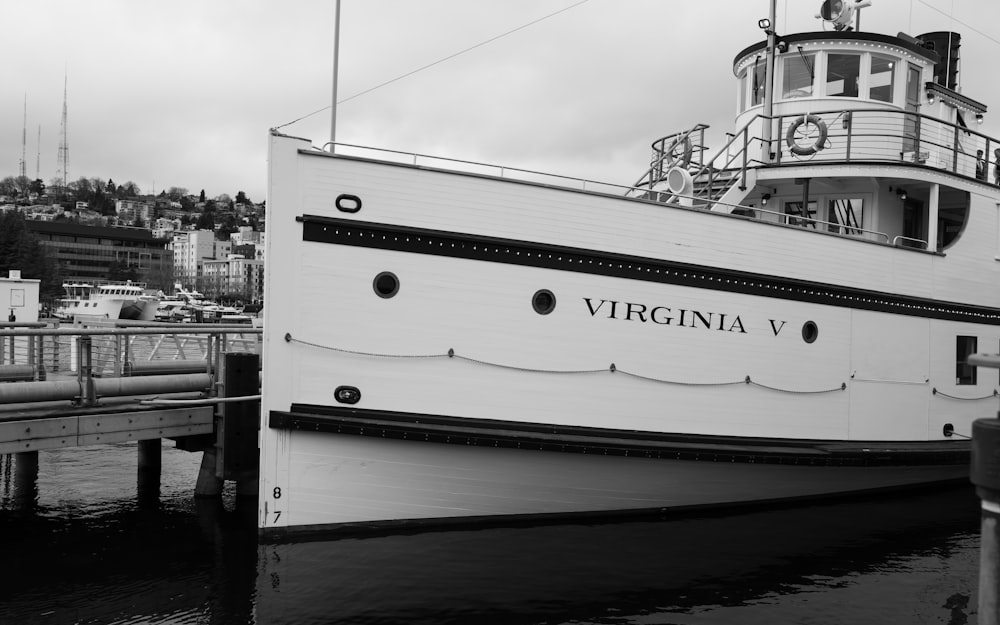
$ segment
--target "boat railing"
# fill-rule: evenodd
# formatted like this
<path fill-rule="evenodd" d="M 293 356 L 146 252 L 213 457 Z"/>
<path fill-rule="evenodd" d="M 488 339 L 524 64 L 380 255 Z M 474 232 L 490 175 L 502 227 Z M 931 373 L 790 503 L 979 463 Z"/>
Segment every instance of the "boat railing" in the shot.
<path fill-rule="evenodd" d="M 898 235 L 892 239 L 893 246 L 915 247 L 919 249 L 928 249 L 928 243 L 926 240 Z"/>
<path fill-rule="evenodd" d="M 888 244 L 891 237 L 883 232 L 828 221 L 755 207 L 741 207 L 733 213 L 755 218 L 761 221 L 799 227 L 811 228 L 817 231 L 847 236 Z M 900 240 L 905 240 L 922 243 L 925 248 L 927 242 L 906 237 L 896 237 L 892 245 L 898 245 Z"/>
<path fill-rule="evenodd" d="M 652 144 L 652 155 L 648 169 L 632 186 L 636 189 L 651 189 L 666 178 L 668 172 L 675 166 L 679 166 L 689 170 L 700 169 L 705 166 L 704 154 L 707 150 L 705 143 L 705 130 L 710 127 L 705 124 L 698 124 L 689 130 L 672 133 L 656 140 Z"/>
<path fill-rule="evenodd" d="M 805 163 L 838 162 L 847 164 L 864 162 L 897 163 L 929 167 L 983 182 L 1000 183 L 1000 151 L 1000 141 L 962 124 L 956 124 L 918 113 L 880 109 L 858 109 L 854 110 L 828 110 L 809 113 L 811 118 L 820 122 L 823 136 L 817 136 L 815 143 L 792 150 L 792 135 L 805 121 L 802 112 L 774 117 L 778 131 L 771 145 L 776 163 L 783 165 Z"/>
<path fill-rule="evenodd" d="M 343 143 L 334 144 L 336 154 L 360 158 L 373 158 L 383 161 L 395 162 L 419 167 L 442 168 L 455 172 L 489 176 L 592 192 L 622 195 L 634 188 L 629 186 L 530 170 L 471 161 Z"/>

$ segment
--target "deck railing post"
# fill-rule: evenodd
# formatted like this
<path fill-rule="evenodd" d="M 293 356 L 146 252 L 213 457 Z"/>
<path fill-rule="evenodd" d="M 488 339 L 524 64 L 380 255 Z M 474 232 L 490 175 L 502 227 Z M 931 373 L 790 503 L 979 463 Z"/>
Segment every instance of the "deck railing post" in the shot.
<path fill-rule="evenodd" d="M 52 338 L 52 371 L 56 372 L 60 371 L 59 358 L 59 336 L 55 335 Z M 58 320 L 54 321 L 54 328 L 58 329 L 60 324 Z"/>
<path fill-rule="evenodd" d="M 132 354 L 131 345 L 133 340 L 137 337 L 133 335 L 124 337 L 124 350 L 122 362 L 122 367 L 119 371 L 119 375 L 124 375 L 126 369 L 132 361 Z"/>
<path fill-rule="evenodd" d="M 122 339 L 121 335 L 115 335 L 113 341 L 114 345 L 113 364 L 113 375 L 117 377 L 121 377 L 123 369 L 122 360 Z"/>
<path fill-rule="evenodd" d="M 78 404 L 84 406 L 92 406 L 96 404 L 96 396 L 92 374 L 92 343 L 90 335 L 82 335 L 77 338 L 78 349 L 77 376 L 81 393 Z"/>

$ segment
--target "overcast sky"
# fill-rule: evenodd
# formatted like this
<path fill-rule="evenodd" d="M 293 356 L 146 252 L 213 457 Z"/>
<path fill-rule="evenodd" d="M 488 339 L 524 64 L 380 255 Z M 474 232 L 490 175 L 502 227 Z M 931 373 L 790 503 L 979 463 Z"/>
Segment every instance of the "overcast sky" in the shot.
<path fill-rule="evenodd" d="M 731 128 L 736 106 L 732 61 L 738 51 L 764 38 L 756 22 L 769 12 L 765 0 L 342 0 L 337 141 L 497 164 L 621 184 L 635 183 L 649 161 L 649 144 L 658 137 L 702 123 L 710 124 L 715 148 Z M 267 130 L 329 106 L 332 95 L 334 0 L 6 0 L 1 12 L 0 177 L 18 174 L 27 97 L 27 173 L 48 183 L 56 174 L 64 80 L 68 76 L 69 176 L 134 181 L 145 193 L 175 186 L 214 196 L 243 190 L 256 202 L 265 198 Z M 995 0 L 877 0 L 862 12 L 861 30 L 892 34 L 952 30 L 962 34 L 962 93 L 991 107 L 982 131 L 1000 136 L 1000 3 Z M 822 31 L 817 0 L 778 0 L 778 32 Z M 330 139 L 329 109 L 281 129 L 321 145 Z M 523 26 L 520 30 L 362 95 L 352 96 Z"/>

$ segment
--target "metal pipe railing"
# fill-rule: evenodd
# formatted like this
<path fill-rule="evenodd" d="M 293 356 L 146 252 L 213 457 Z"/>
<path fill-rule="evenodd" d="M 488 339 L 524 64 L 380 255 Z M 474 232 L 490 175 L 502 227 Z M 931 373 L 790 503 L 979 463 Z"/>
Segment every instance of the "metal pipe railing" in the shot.
<path fill-rule="evenodd" d="M 11 345 L 18 348 L 9 353 L 9 362 L 0 369 L 0 380 L 10 380 L 0 384 L 0 404 L 63 400 L 70 399 L 77 405 L 94 406 L 100 397 L 154 393 L 183 393 L 197 391 L 213 395 L 217 393 L 217 372 L 221 370 L 221 357 L 238 344 L 244 351 L 259 352 L 262 328 L 249 328 L 244 325 L 187 324 L 182 328 L 165 328 L 161 326 L 106 327 L 100 328 L 72 327 L 42 327 L 38 324 L 11 326 L 0 328 L 0 346 Z M 148 366 L 141 377 L 132 377 L 135 362 L 142 358 L 149 358 L 145 362 L 171 363 L 171 366 Z M 76 371 L 75 380 L 51 380 L 47 374 L 65 370 Z M 151 345 L 136 345 L 135 338 L 143 336 L 160 339 Z M 163 348 L 164 339 L 169 336 L 175 340 L 171 349 Z M 189 363 L 199 372 L 194 372 L 179 363 Z M 60 355 L 69 357 L 70 362 L 60 361 Z"/>

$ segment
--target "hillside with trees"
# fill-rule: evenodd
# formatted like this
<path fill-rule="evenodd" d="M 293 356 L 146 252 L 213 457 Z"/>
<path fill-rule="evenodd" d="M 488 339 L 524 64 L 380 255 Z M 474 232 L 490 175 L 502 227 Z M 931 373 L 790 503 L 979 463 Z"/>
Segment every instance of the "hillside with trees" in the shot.
<path fill-rule="evenodd" d="M 47 254 L 36 236 L 27 229 L 23 212 L 17 211 L 8 211 L 0 214 L 0 275 L 7 276 L 11 269 L 20 270 L 23 278 L 40 280 L 40 300 L 55 299 L 64 295 L 56 263 Z"/>

